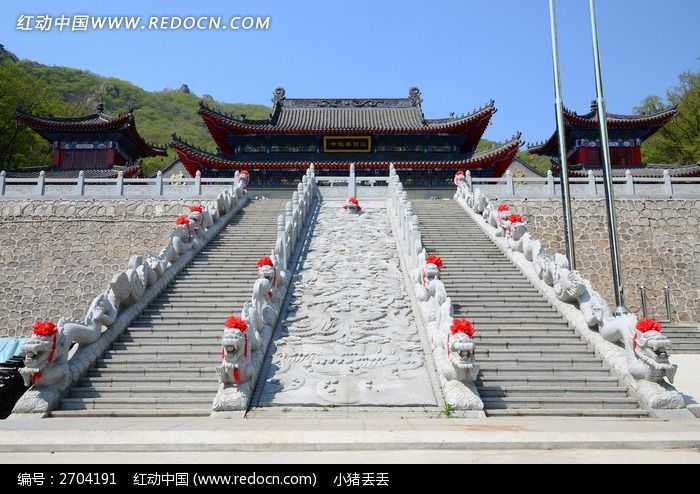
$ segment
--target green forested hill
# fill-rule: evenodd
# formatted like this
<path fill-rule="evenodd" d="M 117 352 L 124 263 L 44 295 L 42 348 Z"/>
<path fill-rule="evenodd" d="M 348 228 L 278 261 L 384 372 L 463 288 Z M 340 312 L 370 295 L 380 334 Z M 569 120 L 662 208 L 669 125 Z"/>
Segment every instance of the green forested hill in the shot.
<path fill-rule="evenodd" d="M 173 132 L 193 143 L 206 149 L 214 149 L 213 142 L 197 113 L 199 101 L 203 99 L 209 104 L 235 115 L 245 114 L 249 118 L 266 118 L 272 109 L 263 105 L 233 104 L 218 102 L 205 95 L 197 95 L 186 92 L 186 88 L 156 92 L 146 91 L 126 81 L 110 77 L 105 77 L 86 71 L 64 67 L 48 66 L 27 60 L 19 60 L 0 45 L 0 168 L 47 165 L 51 163 L 51 149 L 49 144 L 24 126 L 18 126 L 13 117 L 15 109 L 19 107 L 34 113 L 67 116 L 76 116 L 94 112 L 97 101 L 104 101 L 106 113 L 115 114 L 126 112 L 130 106 L 134 107 L 138 130 L 148 142 L 163 145 L 169 143 Z M 170 149 L 171 156 L 167 158 L 152 158 L 144 161 L 144 167 L 147 172 L 161 167 L 175 156 Z"/>

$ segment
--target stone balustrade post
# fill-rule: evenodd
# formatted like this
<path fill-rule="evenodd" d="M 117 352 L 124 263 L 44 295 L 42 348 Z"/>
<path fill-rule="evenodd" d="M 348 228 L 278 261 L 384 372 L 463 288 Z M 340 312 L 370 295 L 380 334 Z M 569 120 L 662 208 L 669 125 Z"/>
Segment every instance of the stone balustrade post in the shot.
<path fill-rule="evenodd" d="M 4 196 L 5 192 L 6 184 L 6 173 L 3 169 L 3 171 L 0 171 L 0 196 Z"/>
<path fill-rule="evenodd" d="M 473 193 L 473 178 L 470 171 L 466 169 L 465 174 L 466 182 L 468 189 L 469 193 Z"/>
<path fill-rule="evenodd" d="M 596 178 L 592 170 L 588 170 L 588 194 L 593 197 L 597 196 Z"/>
<path fill-rule="evenodd" d="M 124 176 L 123 171 L 119 171 L 117 176 L 116 183 L 115 191 L 117 196 L 123 196 L 124 190 Z"/>
<path fill-rule="evenodd" d="M 163 178 L 162 171 L 159 170 L 157 173 L 155 183 L 155 195 L 160 196 L 164 195 L 163 194 Z"/>
<path fill-rule="evenodd" d="M 547 178 L 546 191 L 548 196 L 555 196 L 555 191 L 554 180 L 553 175 L 551 170 L 548 170 L 547 174 Z"/>
<path fill-rule="evenodd" d="M 667 168 L 663 173 L 664 187 L 664 191 L 666 196 L 672 197 L 673 195 L 673 187 L 671 179 L 670 172 Z"/>
<path fill-rule="evenodd" d="M 515 195 L 515 188 L 512 174 L 510 170 L 506 170 L 506 194 L 513 196 Z"/>
<path fill-rule="evenodd" d="M 36 191 L 38 196 L 44 196 L 45 190 L 45 173 L 42 169 L 42 171 L 40 171 L 37 183 L 37 187 Z"/>
<path fill-rule="evenodd" d="M 75 195 L 81 197 L 84 195 L 85 191 L 85 181 L 84 172 L 85 171 L 81 170 L 78 175 L 75 191 Z"/>
<path fill-rule="evenodd" d="M 351 162 L 350 166 L 348 182 L 348 197 L 356 197 L 356 185 L 355 164 Z"/>
<path fill-rule="evenodd" d="M 629 195 L 634 195 L 635 193 L 635 189 L 634 182 L 631 170 L 627 169 L 625 173 L 626 182 L 625 183 L 625 193 Z"/>
<path fill-rule="evenodd" d="M 194 188 L 194 192 L 197 197 L 201 196 L 202 194 L 202 188 L 201 171 L 197 170 L 195 175 Z"/>

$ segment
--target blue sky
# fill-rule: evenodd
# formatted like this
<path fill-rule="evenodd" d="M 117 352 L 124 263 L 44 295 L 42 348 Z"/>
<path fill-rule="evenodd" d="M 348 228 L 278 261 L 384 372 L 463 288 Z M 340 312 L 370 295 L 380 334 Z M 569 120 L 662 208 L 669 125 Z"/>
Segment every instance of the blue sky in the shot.
<path fill-rule="evenodd" d="M 0 3 L 0 42 L 21 57 L 52 65 L 66 65 L 128 80 L 151 91 L 186 84 L 197 94 L 209 93 L 220 101 L 270 104 L 273 88 L 284 85 L 288 97 L 406 97 L 409 86 L 418 86 L 423 93 L 425 114 L 429 119 L 467 112 L 493 98 L 499 110 L 485 136 L 502 141 L 520 129 L 527 141 L 546 139 L 554 129 L 552 74 L 547 0 L 252 0 L 28 0 Z M 664 94 L 683 70 L 700 70 L 700 3 L 696 0 L 597 0 L 606 98 L 609 112 L 628 113 L 648 94 Z M 51 14 L 210 16 L 256 15 L 271 16 L 269 31 L 176 31 L 22 32 L 15 30 L 19 14 Z M 580 112 L 586 111 L 595 94 L 587 0 L 557 0 L 565 105 Z"/>

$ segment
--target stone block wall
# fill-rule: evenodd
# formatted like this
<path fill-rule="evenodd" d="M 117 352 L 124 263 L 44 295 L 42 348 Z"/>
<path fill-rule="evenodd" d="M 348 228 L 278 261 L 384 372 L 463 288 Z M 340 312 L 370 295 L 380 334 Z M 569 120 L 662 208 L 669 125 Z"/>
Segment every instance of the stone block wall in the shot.
<path fill-rule="evenodd" d="M 625 302 L 630 309 L 641 315 L 638 284 L 645 284 L 650 317 L 665 319 L 663 288 L 666 283 L 670 288 L 675 321 L 700 323 L 700 199 L 618 199 L 616 204 Z M 604 199 L 576 199 L 572 202 L 575 245 L 578 268 L 612 306 L 615 302 L 612 286 L 610 254 Z M 512 209 L 527 220 L 531 234 L 541 240 L 548 254 L 565 253 L 561 201 L 553 199 L 503 199 Z"/>
<path fill-rule="evenodd" d="M 114 274 L 125 268 L 130 254 L 157 254 L 165 244 L 174 224 L 176 217 L 189 211 L 189 207 L 199 201 L 166 200 L 62 201 L 29 201 L 0 201 L 0 257 L 2 261 L 0 272 L 0 336 L 28 336 L 35 321 L 46 319 L 55 321 L 60 317 L 70 316 L 82 319 L 92 299 L 104 290 Z"/>

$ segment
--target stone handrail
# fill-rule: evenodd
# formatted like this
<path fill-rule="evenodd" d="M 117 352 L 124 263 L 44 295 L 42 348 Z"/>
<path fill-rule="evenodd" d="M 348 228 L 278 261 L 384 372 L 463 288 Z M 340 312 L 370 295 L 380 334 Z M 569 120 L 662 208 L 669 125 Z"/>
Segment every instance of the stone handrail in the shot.
<path fill-rule="evenodd" d="M 181 270 L 187 266 L 192 259 L 229 221 L 249 200 L 247 189 L 248 175 L 236 173 L 233 188 L 219 194 L 216 200 L 204 202 L 200 207 L 193 207 L 189 215 L 178 218 L 169 240 L 158 255 L 131 255 L 125 270 L 116 274 L 105 291 L 93 300 L 83 321 L 62 317 L 52 331 L 35 330 L 32 339 L 22 347 L 22 351 L 25 356 L 25 368 L 21 371 L 26 382 L 33 385 L 14 406 L 13 414 L 39 414 L 45 417 L 55 408 L 73 383 L 77 383 L 85 373 L 144 309 L 162 292 Z M 77 350 L 70 353 L 72 344 L 78 344 Z"/>
<path fill-rule="evenodd" d="M 467 186 L 473 189 L 478 186 L 482 192 L 492 197 L 503 198 L 545 198 L 550 197 L 561 198 L 561 179 L 556 177 L 549 171 L 545 177 L 514 177 L 508 169 L 502 178 L 472 177 L 467 169 L 464 177 Z M 616 196 L 621 197 L 660 197 L 667 198 L 685 196 L 700 196 L 700 178 L 678 177 L 672 177 L 669 170 L 664 170 L 662 177 L 634 177 L 631 170 L 627 170 L 625 177 L 612 177 Z M 603 177 L 597 176 L 590 169 L 587 177 L 570 177 L 570 189 L 573 197 L 604 197 Z"/>
<path fill-rule="evenodd" d="M 439 266 L 432 264 L 423 247 L 418 219 L 413 210 L 393 165 L 390 169 L 389 183 L 390 195 L 388 211 L 397 226 L 398 240 L 412 283 L 408 288 L 418 302 L 420 317 L 428 335 L 437 372 L 446 404 L 457 410 L 483 410 L 483 404 L 474 383 L 480 369 L 474 358 L 474 345 L 471 335 L 452 331 L 454 327 L 452 303 L 439 276 Z"/>
<path fill-rule="evenodd" d="M 570 270 L 568 261 L 564 255 L 556 254 L 551 257 L 546 254 L 541 242 L 529 236 L 526 220 L 510 210 L 506 204 L 496 206 L 477 188 L 471 188 L 464 174 L 458 174 L 455 178 L 457 189 L 454 198 L 505 254 L 563 315 L 566 319 L 629 388 L 635 392 L 642 406 L 658 417 L 673 416 L 669 410 L 686 408 L 682 396 L 671 384 L 677 369 L 667 358 L 672 343 L 663 335 L 656 321 L 643 319 L 638 321 L 637 316 L 633 314 L 614 316 L 603 298 L 594 290 L 590 281 L 583 278 L 578 271 Z M 677 412 L 683 416 L 687 410 Z"/>
<path fill-rule="evenodd" d="M 231 192 L 236 182 L 236 178 L 203 178 L 198 170 L 195 177 L 189 178 L 164 177 L 160 170 L 154 178 L 125 178 L 122 171 L 119 171 L 116 178 L 98 178 L 86 177 L 84 172 L 80 171 L 77 177 L 47 178 L 44 171 L 33 177 L 7 177 L 5 171 L 0 171 L 0 200 L 21 199 L 46 200 L 61 199 L 92 198 L 100 199 L 109 198 L 178 198 L 205 198 L 214 199 L 220 193 L 227 189 Z"/>
<path fill-rule="evenodd" d="M 212 405 L 212 417 L 238 411 L 244 411 L 248 408 L 261 367 L 275 327 L 277 323 L 293 273 L 292 254 L 300 240 L 304 226 L 310 215 L 311 207 L 316 196 L 316 185 L 314 168 L 312 163 L 292 196 L 292 200 L 286 204 L 285 214 L 278 217 L 277 228 L 277 240 L 269 258 L 262 258 L 259 264 L 259 276 L 254 285 L 251 301 L 245 303 L 240 318 L 234 318 L 237 327 L 227 325 L 221 341 L 222 364 L 216 368 L 220 385 Z"/>

